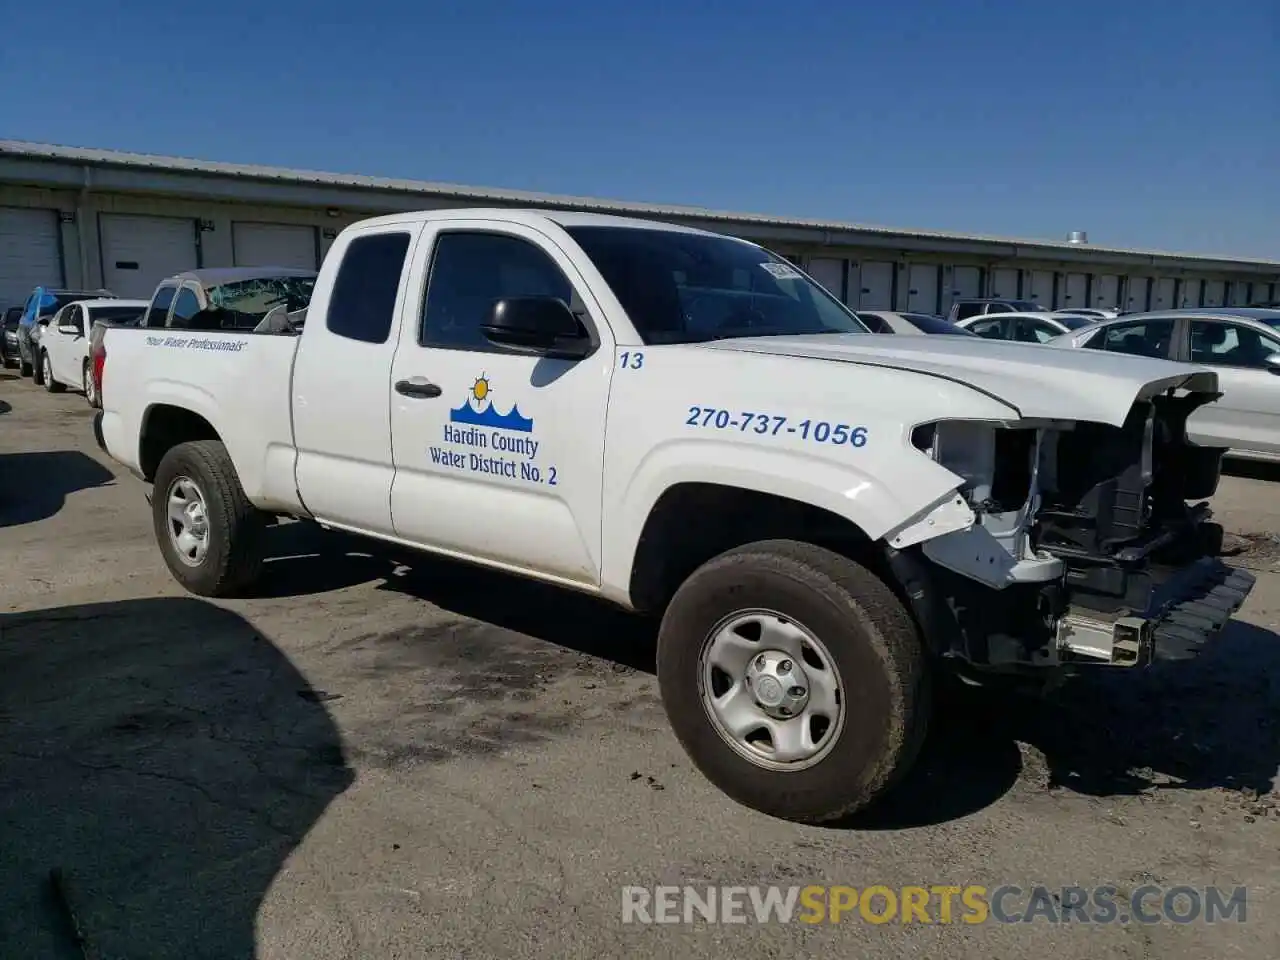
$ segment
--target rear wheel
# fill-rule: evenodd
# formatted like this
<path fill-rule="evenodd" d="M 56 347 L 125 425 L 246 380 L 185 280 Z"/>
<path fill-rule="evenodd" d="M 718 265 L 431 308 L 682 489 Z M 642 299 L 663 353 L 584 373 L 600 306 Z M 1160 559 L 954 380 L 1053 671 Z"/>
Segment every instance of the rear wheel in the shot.
<path fill-rule="evenodd" d="M 249 503 L 224 445 L 219 441 L 195 441 L 177 445 L 164 456 L 156 472 L 152 500 L 154 529 L 161 551 L 173 576 L 189 591 L 201 596 L 220 597 L 233 596 L 251 585 L 260 574 L 263 561 L 263 535 L 268 518 Z"/>
<path fill-rule="evenodd" d="M 54 393 L 58 393 L 65 390 L 65 386 L 57 381 L 54 377 L 51 362 L 47 351 L 42 351 L 41 356 L 41 375 L 40 380 L 47 392 Z"/>
<path fill-rule="evenodd" d="M 722 554 L 699 569 L 680 587 L 664 615 L 658 641 L 658 675 L 664 706 L 677 737 L 703 774 L 733 799 L 762 812 L 799 822 L 820 823 L 846 817 L 884 795 L 912 765 L 924 735 L 930 702 L 924 654 L 911 618 L 889 588 L 867 569 L 841 555 L 805 543 L 781 540 L 756 543 Z"/>
<path fill-rule="evenodd" d="M 32 364 L 24 360 L 20 359 L 19 361 L 20 375 L 23 377 L 33 377 L 34 373 Z"/>
<path fill-rule="evenodd" d="M 92 374 L 92 363 L 87 359 L 83 364 L 82 369 L 82 388 L 86 401 L 90 407 L 96 408 L 98 405 L 96 390 Z"/>

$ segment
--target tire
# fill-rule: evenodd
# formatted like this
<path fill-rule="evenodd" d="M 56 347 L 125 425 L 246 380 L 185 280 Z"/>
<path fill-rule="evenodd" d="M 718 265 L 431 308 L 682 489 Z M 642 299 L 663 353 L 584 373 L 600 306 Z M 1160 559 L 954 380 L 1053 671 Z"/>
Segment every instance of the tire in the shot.
<path fill-rule="evenodd" d="M 815 824 L 842 819 L 870 805 L 893 787 L 914 762 L 924 737 L 931 699 L 926 655 L 910 615 L 886 585 L 866 568 L 836 553 L 797 541 L 775 540 L 746 545 L 716 557 L 695 571 L 676 593 L 664 615 L 658 638 L 657 672 L 664 707 L 675 734 L 699 771 L 732 799 L 758 811 L 792 821 Z M 720 627 L 747 610 L 770 621 L 797 624 L 824 648 L 843 689 L 841 721 L 831 721 L 825 734 L 816 738 L 826 750 L 796 770 L 764 765 L 731 745 L 703 696 L 704 688 L 716 689 L 703 659 Z M 807 654 L 801 666 L 815 692 L 819 674 Z M 757 654 L 747 652 L 745 658 L 758 665 Z M 761 648 L 768 647 L 768 638 L 761 634 Z M 795 715 L 784 723 L 803 722 Z"/>
<path fill-rule="evenodd" d="M 82 366 L 82 391 L 88 405 L 92 408 L 96 409 L 99 405 L 92 375 L 92 366 L 90 361 L 86 360 Z"/>
<path fill-rule="evenodd" d="M 32 365 L 23 360 L 19 360 L 20 376 L 24 378 L 33 377 L 34 373 Z"/>
<path fill-rule="evenodd" d="M 65 386 L 55 379 L 52 372 L 51 362 L 46 351 L 41 351 L 41 376 L 40 381 L 48 393 L 59 393 L 65 391 Z"/>
<path fill-rule="evenodd" d="M 206 597 L 230 597 L 242 592 L 258 579 L 263 565 L 263 534 L 268 518 L 249 503 L 224 445 L 221 441 L 202 440 L 179 444 L 165 454 L 155 474 L 152 500 L 154 529 L 162 554 L 174 578 L 191 593 Z M 193 484 L 202 498 L 206 545 L 204 554 L 195 562 L 183 555 L 176 542 L 170 518 L 170 498 L 181 480 Z"/>

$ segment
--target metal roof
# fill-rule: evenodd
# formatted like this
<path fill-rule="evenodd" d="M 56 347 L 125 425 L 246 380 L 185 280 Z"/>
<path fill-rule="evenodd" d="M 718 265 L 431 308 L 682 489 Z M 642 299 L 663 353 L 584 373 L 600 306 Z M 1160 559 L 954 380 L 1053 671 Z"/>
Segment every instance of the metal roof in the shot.
<path fill-rule="evenodd" d="M 918 240 L 1000 244 L 1060 255 L 1078 256 L 1082 252 L 1210 262 L 1280 269 L 1280 260 L 1186 253 L 1034 239 L 968 234 L 948 231 L 899 228 L 823 219 L 783 217 L 658 203 L 611 200 L 415 180 L 243 164 L 0 139 L 0 158 L 57 161 L 169 173 L 227 177 L 279 183 L 354 188 L 405 194 L 429 195 L 450 200 L 543 208 L 547 207 L 654 218 L 692 219 L 723 224 L 751 225 Z"/>

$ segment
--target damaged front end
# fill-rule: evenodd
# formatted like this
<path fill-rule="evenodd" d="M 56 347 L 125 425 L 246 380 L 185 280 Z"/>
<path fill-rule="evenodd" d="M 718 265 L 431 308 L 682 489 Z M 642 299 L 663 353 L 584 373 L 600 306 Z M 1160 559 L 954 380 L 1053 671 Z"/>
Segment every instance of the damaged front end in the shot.
<path fill-rule="evenodd" d="M 911 440 L 916 448 L 962 479 L 957 498 L 938 510 L 972 512 L 972 522 L 937 536 L 913 534 L 920 522 L 889 537 L 889 562 L 906 593 L 926 637 L 936 653 L 981 671 L 1022 673 L 1088 665 L 1141 666 L 1158 658 L 1181 659 L 1193 656 L 1220 632 L 1251 591 L 1255 578 L 1218 560 L 1223 535 L 1204 501 L 1216 491 L 1224 450 L 1197 446 L 1187 441 L 1185 424 L 1192 411 L 1220 396 L 1209 390 L 1170 390 L 1137 400 L 1122 425 L 1066 421 L 1015 421 L 1008 424 L 944 420 L 916 427 Z"/>

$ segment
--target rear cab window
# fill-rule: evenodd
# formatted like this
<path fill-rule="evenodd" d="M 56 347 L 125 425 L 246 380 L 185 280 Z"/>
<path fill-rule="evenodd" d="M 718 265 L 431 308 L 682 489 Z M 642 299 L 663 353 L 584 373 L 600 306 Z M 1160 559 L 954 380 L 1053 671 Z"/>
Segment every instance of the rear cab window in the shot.
<path fill-rule="evenodd" d="M 172 285 L 162 285 L 155 293 L 144 319 L 143 326 L 149 328 L 160 328 L 166 325 L 168 311 L 176 292 L 176 287 Z"/>
<path fill-rule="evenodd" d="M 359 235 L 352 239 L 344 252 L 329 300 L 325 321 L 329 332 L 346 339 L 372 344 L 384 344 L 388 339 L 395 316 L 395 310 L 401 278 L 411 237 L 408 232 L 398 231 Z"/>

